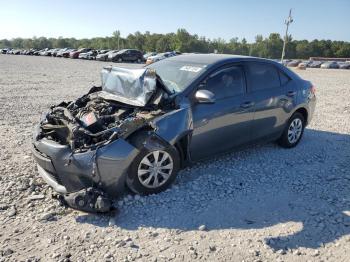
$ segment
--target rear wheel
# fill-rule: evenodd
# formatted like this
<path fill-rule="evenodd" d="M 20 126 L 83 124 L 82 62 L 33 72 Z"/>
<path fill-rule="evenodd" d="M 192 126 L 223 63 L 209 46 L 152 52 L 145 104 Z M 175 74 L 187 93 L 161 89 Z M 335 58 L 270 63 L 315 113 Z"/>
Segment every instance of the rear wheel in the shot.
<path fill-rule="evenodd" d="M 180 167 L 180 162 L 179 155 L 175 148 L 165 148 L 150 151 L 145 149 L 139 154 L 133 162 L 130 168 L 127 179 L 127 185 L 133 192 L 144 195 L 149 194 L 158 193 L 168 188 L 175 179 Z"/>
<path fill-rule="evenodd" d="M 296 146 L 300 141 L 302 137 L 304 131 L 305 125 L 305 120 L 302 114 L 297 112 L 292 115 L 292 116 L 289 120 L 283 133 L 278 142 L 279 145 L 286 148 L 291 148 Z"/>

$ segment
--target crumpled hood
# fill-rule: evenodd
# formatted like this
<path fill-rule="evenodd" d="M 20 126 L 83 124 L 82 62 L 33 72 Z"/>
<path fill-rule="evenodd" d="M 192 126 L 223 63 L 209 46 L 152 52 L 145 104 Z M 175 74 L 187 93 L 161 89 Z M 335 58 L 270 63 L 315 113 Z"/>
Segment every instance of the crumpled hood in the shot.
<path fill-rule="evenodd" d="M 99 94 L 99 96 L 105 99 L 110 100 L 114 100 L 126 104 L 142 107 L 146 105 L 152 96 L 155 92 L 157 87 L 157 79 L 156 72 L 151 69 L 129 69 L 114 67 L 105 67 L 101 72 L 102 86 L 102 90 Z"/>

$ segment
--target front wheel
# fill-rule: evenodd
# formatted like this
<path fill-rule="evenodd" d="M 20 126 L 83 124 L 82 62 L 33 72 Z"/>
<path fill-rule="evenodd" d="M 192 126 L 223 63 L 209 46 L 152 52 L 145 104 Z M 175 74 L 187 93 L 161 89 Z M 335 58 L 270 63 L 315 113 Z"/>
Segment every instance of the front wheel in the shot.
<path fill-rule="evenodd" d="M 144 195 L 156 193 L 163 191 L 168 188 L 175 179 L 180 167 L 180 161 L 178 151 L 174 148 L 168 148 L 164 149 L 158 149 L 153 151 L 143 150 L 140 153 L 135 159 L 132 164 L 129 170 L 127 180 L 127 184 L 130 189 L 134 192 L 138 194 Z"/>
<path fill-rule="evenodd" d="M 286 148 L 291 148 L 296 146 L 300 141 L 302 137 L 304 131 L 305 125 L 305 120 L 302 114 L 295 112 L 289 120 L 283 133 L 278 142 L 279 145 Z"/>

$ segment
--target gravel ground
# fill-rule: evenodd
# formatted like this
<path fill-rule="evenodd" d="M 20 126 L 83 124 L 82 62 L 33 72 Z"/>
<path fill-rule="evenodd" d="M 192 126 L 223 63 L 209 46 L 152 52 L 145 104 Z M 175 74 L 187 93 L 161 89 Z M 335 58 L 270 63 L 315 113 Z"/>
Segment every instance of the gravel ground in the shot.
<path fill-rule="evenodd" d="M 99 85 L 99 70 L 107 63 L 92 61 L 38 57 L 0 55 L 0 206 L 0 261 L 190 261 L 194 260 L 221 261 L 349 261 L 350 241 L 350 71 L 310 69 L 298 72 L 303 77 L 312 81 L 317 89 L 318 103 L 312 123 L 305 132 L 303 140 L 296 148 L 287 150 L 272 144 L 250 146 L 238 151 L 220 156 L 181 171 L 174 186 L 161 194 L 144 197 L 127 195 L 116 202 L 118 213 L 109 215 L 88 214 L 61 207 L 56 200 L 51 199 L 51 190 L 38 176 L 30 151 L 31 132 L 43 112 L 52 104 L 77 97 L 87 91 L 93 85 Z"/>

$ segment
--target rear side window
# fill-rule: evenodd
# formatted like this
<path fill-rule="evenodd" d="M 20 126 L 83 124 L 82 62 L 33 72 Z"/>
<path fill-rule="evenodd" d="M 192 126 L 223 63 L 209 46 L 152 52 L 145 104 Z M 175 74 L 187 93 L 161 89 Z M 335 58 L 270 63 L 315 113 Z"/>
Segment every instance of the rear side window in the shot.
<path fill-rule="evenodd" d="M 276 68 L 272 65 L 265 63 L 248 63 L 247 66 L 247 72 L 248 78 L 250 85 L 250 87 L 252 91 L 256 91 L 274 88 L 276 88 L 280 86 L 280 80 L 279 73 Z"/>
<path fill-rule="evenodd" d="M 279 70 L 279 74 L 280 78 L 281 86 L 283 86 L 289 82 L 290 80 L 290 79 L 286 74 Z"/>

